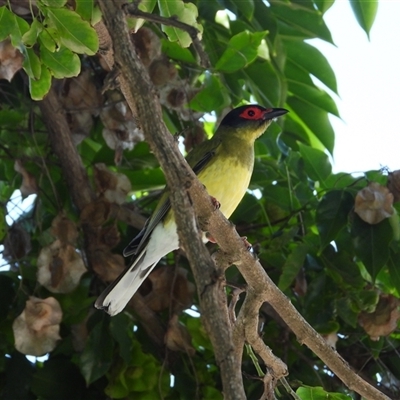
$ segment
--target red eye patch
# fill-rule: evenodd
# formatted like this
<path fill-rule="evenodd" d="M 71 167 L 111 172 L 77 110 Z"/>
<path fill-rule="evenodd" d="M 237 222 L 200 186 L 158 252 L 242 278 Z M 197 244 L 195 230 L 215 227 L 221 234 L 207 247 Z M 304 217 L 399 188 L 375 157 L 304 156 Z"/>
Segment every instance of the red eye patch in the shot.
<path fill-rule="evenodd" d="M 264 115 L 273 110 L 267 109 L 268 110 L 257 108 L 259 107 L 251 106 L 247 108 L 239 115 L 242 118 L 250 120 L 259 120 L 264 119 Z"/>

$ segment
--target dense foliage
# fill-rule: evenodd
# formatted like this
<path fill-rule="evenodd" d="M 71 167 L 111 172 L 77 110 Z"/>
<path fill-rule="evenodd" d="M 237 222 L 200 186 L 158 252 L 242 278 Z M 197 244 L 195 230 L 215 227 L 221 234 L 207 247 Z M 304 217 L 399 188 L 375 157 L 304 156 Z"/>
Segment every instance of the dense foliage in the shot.
<path fill-rule="evenodd" d="M 92 307 L 97 294 L 125 267 L 121 252 L 154 208 L 159 193 L 165 182 L 160 168 L 117 87 L 109 82 L 110 68 L 98 52 L 100 11 L 93 1 L 42 0 L 10 1 L 0 7 L 0 193 L 1 205 L 0 234 L 3 245 L 3 266 L 0 277 L 0 382 L 3 399 L 94 399 L 111 398 L 220 399 L 222 387 L 212 347 L 202 326 L 190 268 L 181 251 L 163 260 L 125 312 L 112 318 Z M 240 234 L 248 237 L 268 273 L 312 326 L 328 340 L 359 374 L 393 398 L 400 397 L 399 319 L 400 271 L 399 223 L 396 211 L 400 197 L 399 174 L 371 170 L 360 176 L 332 173 L 330 159 L 334 146 L 334 134 L 328 115 L 340 116 L 330 93 L 337 93 L 336 75 L 323 55 L 305 40 L 317 37 L 332 44 L 332 37 L 322 17 L 334 0 L 277 1 L 245 0 L 200 0 L 187 3 L 180 0 L 142 0 L 139 9 L 168 18 L 175 16 L 198 29 L 212 67 L 203 68 L 187 31 L 130 17 L 131 39 L 160 96 L 165 122 L 173 135 L 178 131 L 184 153 L 212 134 L 216 121 L 229 107 L 248 102 L 290 109 L 289 115 L 273 124 L 256 143 L 256 162 L 250 190 L 232 217 Z M 356 398 L 311 351 L 299 344 L 289 328 L 267 303 L 260 309 L 260 336 L 289 367 L 288 382 L 301 399 L 337 398 Z M 65 172 L 53 149 L 40 101 L 50 89 L 56 93 L 96 198 L 84 207 L 75 203 L 80 193 L 71 193 L 64 180 Z M 261 398 L 264 388 L 250 349 L 243 358 L 244 383 L 248 399 Z M 377 2 L 351 1 L 356 18 L 367 34 L 373 23 Z M 244 282 L 235 267 L 227 270 L 227 296 Z M 277 386 L 277 398 L 291 398 L 283 386 Z M 17 192 L 31 201 L 30 207 L 21 202 Z"/>

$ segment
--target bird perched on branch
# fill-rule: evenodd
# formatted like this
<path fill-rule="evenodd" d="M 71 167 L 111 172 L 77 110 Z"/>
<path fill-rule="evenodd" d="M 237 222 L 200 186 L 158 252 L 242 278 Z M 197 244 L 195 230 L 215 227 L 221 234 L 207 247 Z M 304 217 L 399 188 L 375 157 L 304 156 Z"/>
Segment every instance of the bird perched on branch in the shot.
<path fill-rule="evenodd" d="M 254 165 L 254 141 L 261 136 L 274 119 L 289 112 L 282 108 L 267 108 L 257 105 L 245 105 L 230 111 L 223 119 L 213 137 L 209 140 L 202 143 L 188 154 L 187 161 L 206 188 L 209 194 L 220 203 L 220 209 L 226 218 L 230 217 L 242 199 L 249 185 Z M 98 298 L 95 304 L 96 308 L 103 309 L 111 315 L 115 315 L 122 311 L 125 306 L 162 257 L 179 247 L 179 239 L 173 213 L 171 208 L 167 189 L 161 198 L 153 214 L 148 220 L 142 230 L 124 250 L 124 256 L 134 255 L 133 262 Z"/>

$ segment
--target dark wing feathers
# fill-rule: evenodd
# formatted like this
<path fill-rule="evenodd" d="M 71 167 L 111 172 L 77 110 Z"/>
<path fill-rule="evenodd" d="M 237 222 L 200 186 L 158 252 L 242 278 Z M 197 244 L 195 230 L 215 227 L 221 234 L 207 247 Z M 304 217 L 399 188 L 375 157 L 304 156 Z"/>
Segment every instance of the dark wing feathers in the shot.
<path fill-rule="evenodd" d="M 125 257 L 138 254 L 146 245 L 148 241 L 149 237 L 159 222 L 163 219 L 170 209 L 171 207 L 170 201 L 167 195 L 167 191 L 165 191 L 162 197 L 165 197 L 164 201 L 160 199 L 160 205 L 155 211 L 151 217 L 147 220 L 145 225 L 139 233 L 128 245 L 124 250 L 123 254 Z M 215 149 L 206 152 L 200 159 L 192 168 L 195 174 L 198 175 L 205 167 L 215 155 Z"/>
<path fill-rule="evenodd" d="M 197 175 L 202 171 L 209 162 L 214 156 L 215 155 L 215 151 L 209 151 L 211 152 L 207 152 L 204 156 L 197 164 L 193 166 L 193 172 Z"/>
<path fill-rule="evenodd" d="M 145 246 L 150 235 L 154 229 L 156 225 L 160 222 L 170 209 L 170 201 L 168 197 L 166 199 L 158 209 L 156 209 L 152 216 L 147 220 L 145 225 L 143 229 L 139 233 L 129 244 L 124 250 L 123 254 L 125 257 L 138 254 Z"/>

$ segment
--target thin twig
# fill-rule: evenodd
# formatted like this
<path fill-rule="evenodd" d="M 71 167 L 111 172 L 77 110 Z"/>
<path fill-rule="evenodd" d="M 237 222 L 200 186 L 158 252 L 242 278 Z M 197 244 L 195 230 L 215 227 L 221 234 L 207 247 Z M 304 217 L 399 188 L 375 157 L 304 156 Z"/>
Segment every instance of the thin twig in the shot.
<path fill-rule="evenodd" d="M 125 13 L 136 17 L 141 18 L 147 21 L 167 26 L 171 26 L 182 30 L 188 33 L 192 40 L 193 46 L 199 57 L 199 61 L 201 66 L 207 69 L 211 68 L 211 64 L 208 55 L 205 51 L 199 38 L 200 31 L 196 28 L 190 25 L 180 21 L 175 17 L 164 17 L 154 14 L 148 13 L 143 11 L 138 8 L 139 3 L 136 0 L 135 2 L 123 5 L 123 9 Z"/>
<path fill-rule="evenodd" d="M 229 304 L 228 311 L 229 319 L 231 323 L 232 327 L 235 323 L 236 319 L 235 309 L 241 293 L 245 292 L 245 289 L 241 288 L 235 288 L 232 292 L 232 298 Z"/>
<path fill-rule="evenodd" d="M 246 343 L 245 345 L 247 352 L 249 356 L 252 361 L 255 368 L 259 377 L 263 377 L 265 374 L 261 368 L 261 367 L 255 354 L 251 346 L 252 345 L 250 345 Z"/>
<path fill-rule="evenodd" d="M 264 377 L 263 381 L 264 385 L 264 391 L 261 397 L 260 396 L 260 400 L 277 400 L 274 391 L 275 391 L 276 383 L 276 379 L 270 374 L 266 374 Z"/>
<path fill-rule="evenodd" d="M 280 382 L 284 387 L 289 394 L 296 400 L 301 400 L 301 399 L 293 390 L 287 381 L 285 377 L 279 379 Z"/>

